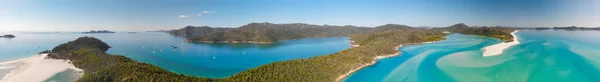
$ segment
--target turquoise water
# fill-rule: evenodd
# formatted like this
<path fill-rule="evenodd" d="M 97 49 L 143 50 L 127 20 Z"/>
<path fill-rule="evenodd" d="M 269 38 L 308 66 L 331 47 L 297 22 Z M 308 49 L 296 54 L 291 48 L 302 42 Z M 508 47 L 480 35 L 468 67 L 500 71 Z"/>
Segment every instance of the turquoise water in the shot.
<path fill-rule="evenodd" d="M 91 36 L 99 38 L 113 47 L 107 51 L 111 54 L 120 54 L 135 60 L 155 65 L 173 72 L 202 77 L 221 78 L 227 77 L 247 69 L 253 68 L 276 61 L 280 61 L 301 58 L 306 58 L 334 53 L 351 47 L 348 41 L 350 37 L 338 37 L 322 38 L 302 39 L 285 41 L 269 44 L 217 44 L 195 43 L 190 43 L 184 42 L 185 38 L 173 36 L 166 33 L 141 32 L 137 34 L 120 33 L 110 34 L 91 34 L 69 33 L 15 33 L 17 37 L 12 39 L 0 38 L 0 62 L 18 59 L 34 55 L 38 52 L 51 49 L 59 44 L 68 42 L 82 36 Z M 173 50 L 172 46 L 179 47 Z"/>
<path fill-rule="evenodd" d="M 78 72 L 71 69 L 69 69 L 64 71 L 63 71 L 56 74 L 52 77 L 44 81 L 45 82 L 74 82 L 80 78 L 81 77 Z"/>
<path fill-rule="evenodd" d="M 344 80 L 347 82 L 448 82 L 600 82 L 600 70 L 600 31 L 575 31 L 553 30 L 538 31 L 532 30 L 522 30 L 516 33 L 521 43 L 505 50 L 503 54 L 497 56 L 483 57 L 481 48 L 501 42 L 500 40 L 491 38 L 453 34 L 446 37 L 448 40 L 428 44 L 410 45 L 398 49 L 404 53 L 399 56 L 380 60 L 374 65 L 361 70 L 353 74 Z"/>

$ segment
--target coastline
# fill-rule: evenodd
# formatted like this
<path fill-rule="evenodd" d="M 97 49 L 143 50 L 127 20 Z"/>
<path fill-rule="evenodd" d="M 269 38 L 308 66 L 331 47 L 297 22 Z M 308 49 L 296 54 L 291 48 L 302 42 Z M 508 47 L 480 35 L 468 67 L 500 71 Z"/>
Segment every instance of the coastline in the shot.
<path fill-rule="evenodd" d="M 484 50 L 483 55 L 485 57 L 490 56 L 494 56 L 502 54 L 504 50 L 514 45 L 516 45 L 520 43 L 518 40 L 518 37 L 514 34 L 519 31 L 517 30 L 511 33 L 511 34 L 513 37 L 513 41 L 511 42 L 504 42 L 496 44 L 489 46 L 484 47 L 483 50 Z"/>
<path fill-rule="evenodd" d="M 250 43 L 259 44 L 263 44 L 274 43 L 272 42 L 268 42 L 254 41 L 194 41 L 188 40 L 188 42 L 204 43 Z"/>
<path fill-rule="evenodd" d="M 381 59 L 392 57 L 398 56 L 402 53 L 398 49 L 404 45 L 406 44 L 400 44 L 402 45 L 395 46 L 394 49 L 398 51 L 398 52 L 391 54 L 381 56 L 377 56 L 373 58 L 375 59 L 369 63 L 363 65 L 355 69 L 353 69 L 344 74 L 343 74 L 337 78 L 335 82 L 341 82 L 342 80 L 355 72 L 360 70 L 366 67 L 376 64 L 377 61 Z M 413 43 L 408 43 L 411 44 L 418 44 L 431 43 L 435 43 L 435 41 L 427 41 L 429 42 Z"/>
<path fill-rule="evenodd" d="M 72 64 L 70 62 L 72 61 L 66 60 L 51 59 L 47 58 L 47 54 L 39 54 L 34 56 L 16 60 L 12 61 L 4 62 L 0 63 L 1 64 L 11 64 L 15 65 L 15 69 L 12 70 L 3 77 L 0 80 L 0 82 L 41 82 L 45 80 L 50 78 L 56 74 L 63 71 L 70 69 L 77 71 L 80 75 L 83 75 L 83 70 L 76 67 Z"/>

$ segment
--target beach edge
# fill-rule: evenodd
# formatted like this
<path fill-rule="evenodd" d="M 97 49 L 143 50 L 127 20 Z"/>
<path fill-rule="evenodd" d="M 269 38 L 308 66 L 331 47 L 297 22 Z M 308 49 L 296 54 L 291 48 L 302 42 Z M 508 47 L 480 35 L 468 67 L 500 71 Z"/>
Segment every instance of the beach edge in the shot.
<path fill-rule="evenodd" d="M 483 50 L 483 56 L 485 57 L 492 56 L 496 56 L 502 54 L 504 50 L 510 47 L 521 43 L 518 40 L 518 35 L 517 37 L 515 33 L 516 33 L 520 30 L 516 30 L 513 32 L 511 32 L 511 34 L 513 37 L 513 41 L 511 42 L 503 42 L 496 44 L 484 47 L 482 50 Z"/>
<path fill-rule="evenodd" d="M 364 68 L 375 64 L 381 59 L 389 58 L 391 57 L 395 57 L 400 55 L 403 53 L 398 49 L 404 46 L 405 45 L 423 44 L 430 43 L 434 43 L 437 41 L 430 41 L 426 42 L 416 43 L 402 44 L 394 47 L 394 50 L 398 51 L 398 52 L 391 54 L 381 56 L 377 56 L 373 58 L 374 60 L 369 63 L 363 65 L 355 69 L 353 69 L 344 74 L 341 75 L 337 78 L 336 78 L 335 82 L 339 82 L 343 81 L 343 79 L 347 78 L 347 77 L 356 72 Z"/>
<path fill-rule="evenodd" d="M 57 74 L 61 72 L 66 70 L 71 69 L 77 72 L 82 76 L 84 70 L 81 69 L 76 67 L 71 63 L 73 61 L 67 60 L 63 60 L 57 59 L 47 58 L 48 54 L 46 53 L 44 54 L 38 54 L 33 56 L 5 62 L 2 62 L 2 64 L 16 64 L 15 68 L 3 76 L 0 80 L 0 82 L 41 82 L 48 79 Z"/>

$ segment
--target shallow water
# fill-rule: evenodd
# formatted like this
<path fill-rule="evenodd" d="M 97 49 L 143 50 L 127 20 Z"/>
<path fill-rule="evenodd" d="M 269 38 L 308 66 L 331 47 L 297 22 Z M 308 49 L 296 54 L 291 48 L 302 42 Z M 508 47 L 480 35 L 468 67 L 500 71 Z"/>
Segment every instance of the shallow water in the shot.
<path fill-rule="evenodd" d="M 375 82 L 379 81 L 388 82 L 598 82 L 600 75 L 599 69 L 600 65 L 600 31 L 575 31 L 553 30 L 538 31 L 532 30 L 523 30 L 516 33 L 521 43 L 506 49 L 503 54 L 497 56 L 483 57 L 481 48 L 501 42 L 500 40 L 483 37 L 455 34 L 447 36 L 448 40 L 428 44 L 412 45 L 403 47 L 398 49 L 404 53 L 400 56 L 380 60 L 375 65 L 368 67 L 353 74 L 344 80 L 347 82 Z"/>
<path fill-rule="evenodd" d="M 63 71 L 56 74 L 52 77 L 44 81 L 45 82 L 74 82 L 81 77 L 78 72 L 71 69 L 70 69 Z"/>
<path fill-rule="evenodd" d="M 247 69 L 253 68 L 276 61 L 280 61 L 301 58 L 306 58 L 334 53 L 351 47 L 348 41 L 350 37 L 341 37 L 319 38 L 291 40 L 268 44 L 221 44 L 191 43 L 185 42 L 185 38 L 170 35 L 166 33 L 145 32 L 141 32 L 137 34 L 120 33 L 108 34 L 92 34 L 70 33 L 14 33 L 17 37 L 12 39 L 0 38 L 0 62 L 14 60 L 21 58 L 33 56 L 38 52 L 45 50 L 49 50 L 58 45 L 70 41 L 74 40 L 79 37 L 86 36 L 92 36 L 101 39 L 112 47 L 107 52 L 111 54 L 119 54 L 138 61 L 155 65 L 173 72 L 202 77 L 221 78 L 227 77 Z M 176 50 L 173 46 L 177 47 Z"/>

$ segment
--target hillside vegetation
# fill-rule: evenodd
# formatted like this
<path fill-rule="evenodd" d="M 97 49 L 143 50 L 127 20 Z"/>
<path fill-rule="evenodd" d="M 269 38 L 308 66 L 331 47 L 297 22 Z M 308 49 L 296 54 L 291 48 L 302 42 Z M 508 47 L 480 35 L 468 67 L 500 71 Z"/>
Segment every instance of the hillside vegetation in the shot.
<path fill-rule="evenodd" d="M 221 28 L 199 27 L 195 27 L 195 32 L 183 32 L 188 30 L 175 30 L 170 33 L 177 35 L 185 34 L 189 37 L 188 41 L 193 42 L 206 42 L 210 43 L 215 42 L 238 43 L 242 42 L 257 43 L 268 43 L 277 41 L 288 40 L 303 38 L 327 37 L 336 36 L 349 36 L 350 34 L 361 33 L 371 29 L 366 27 L 346 26 L 312 25 L 300 23 L 284 24 L 260 23 L 250 23 L 250 24 L 242 26 L 238 28 Z"/>
<path fill-rule="evenodd" d="M 513 37 L 510 33 L 515 31 L 517 29 L 512 28 L 496 27 L 470 27 L 462 23 L 458 23 L 460 24 L 456 24 L 449 27 L 443 28 L 434 28 L 434 30 L 442 30 L 456 33 L 460 33 L 470 35 L 474 35 L 485 36 L 489 37 L 498 38 L 507 42 L 511 42 L 513 41 Z"/>
<path fill-rule="evenodd" d="M 359 44 L 365 46 L 356 47 L 332 54 L 314 57 L 306 59 L 299 59 L 277 62 L 260 66 L 260 67 L 244 71 L 228 78 L 227 81 L 250 82 L 250 81 L 267 82 L 329 82 L 334 81 L 341 75 L 346 73 L 351 70 L 356 69 L 375 60 L 375 56 L 383 56 L 399 52 L 394 47 L 405 44 L 426 42 L 432 38 L 439 38 L 445 35 L 441 32 L 427 29 L 390 29 L 382 32 L 375 32 L 363 34 L 352 35 L 351 38 Z"/>
<path fill-rule="evenodd" d="M 84 76 L 77 81 L 80 82 L 116 82 L 125 81 L 129 82 L 133 81 L 138 82 L 190 82 L 192 81 L 197 82 L 212 81 L 208 78 L 200 78 L 178 74 L 169 71 L 150 64 L 142 63 L 136 61 L 120 55 L 112 55 L 105 53 L 110 47 L 105 43 L 96 38 L 90 37 L 82 37 L 70 42 L 62 44 L 52 49 L 52 53 L 48 55 L 49 58 L 62 59 L 67 59 L 72 61 L 75 66 L 84 70 Z"/>
<path fill-rule="evenodd" d="M 196 26 L 186 26 L 186 27 L 179 29 L 170 31 L 168 32 L 172 35 L 188 37 L 200 36 L 204 36 L 215 32 L 220 32 L 227 31 L 232 29 L 234 28 L 214 28 L 206 26 L 194 27 Z"/>

